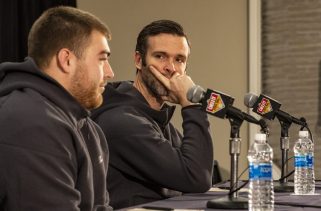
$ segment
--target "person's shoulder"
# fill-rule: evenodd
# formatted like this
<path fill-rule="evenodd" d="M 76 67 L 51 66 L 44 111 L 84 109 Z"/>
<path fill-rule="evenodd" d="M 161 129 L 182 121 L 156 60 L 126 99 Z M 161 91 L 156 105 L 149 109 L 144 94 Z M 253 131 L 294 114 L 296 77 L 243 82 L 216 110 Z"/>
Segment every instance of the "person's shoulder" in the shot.
<path fill-rule="evenodd" d="M 25 116 L 23 115 L 34 114 L 41 114 L 41 109 L 39 108 L 43 107 L 44 103 L 40 96 L 32 90 L 30 89 L 25 89 L 21 90 L 17 90 L 13 91 L 9 94 L 1 97 L 2 100 L 0 108 L 0 112 L 4 115 L 9 115 L 16 116 L 17 118 L 21 117 L 21 118 Z"/>
<path fill-rule="evenodd" d="M 51 129 L 55 129 L 59 125 L 66 124 L 66 119 L 61 119 L 67 115 L 61 115 L 61 110 L 51 102 L 39 93 L 31 89 L 25 89 L 21 90 L 16 90 L 12 92 L 8 95 L 0 98 L 3 100 L 0 106 L 0 116 L 3 117 L 0 122 L 0 125 L 6 125 L 9 127 L 15 128 L 18 126 L 22 128 L 33 130 L 42 128 L 41 132 L 45 132 L 42 130 L 47 128 Z M 24 132 L 28 133 L 27 131 Z"/>
<path fill-rule="evenodd" d="M 42 153 L 58 157 L 65 157 L 70 155 L 73 151 L 74 146 L 72 141 L 73 137 L 71 133 L 70 125 L 63 119 L 59 115 L 55 108 L 52 110 L 52 103 L 39 94 L 32 90 L 18 90 L 11 93 L 10 95 L 3 97 L 5 102 L 2 103 L 0 107 L 0 144 L 9 145 L 18 149 L 22 149 L 32 151 L 36 153 Z"/>
<path fill-rule="evenodd" d="M 120 124 L 125 124 L 128 123 L 135 121 L 140 121 L 146 117 L 146 115 L 141 109 L 137 109 L 137 108 L 131 105 L 125 105 L 121 106 L 115 107 L 111 109 L 108 109 L 100 113 L 94 120 L 97 122 L 104 121 L 104 120 L 113 122 L 113 124 L 119 124 L 122 122 L 124 122 Z"/>
<path fill-rule="evenodd" d="M 129 105 L 127 106 L 123 106 L 112 109 L 102 113 L 96 118 L 95 117 L 95 122 L 102 128 L 103 132 L 109 136 L 122 136 L 125 134 L 135 134 L 139 128 L 153 128 L 153 124 L 151 118 L 145 113 L 141 110 Z"/>

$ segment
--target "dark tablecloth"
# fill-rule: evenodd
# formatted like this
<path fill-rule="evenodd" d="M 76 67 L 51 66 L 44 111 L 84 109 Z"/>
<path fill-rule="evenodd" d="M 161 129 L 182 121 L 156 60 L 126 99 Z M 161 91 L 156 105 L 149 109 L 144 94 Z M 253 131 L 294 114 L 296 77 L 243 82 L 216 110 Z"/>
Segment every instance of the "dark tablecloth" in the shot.
<path fill-rule="evenodd" d="M 229 183 L 225 182 L 214 186 L 216 187 L 205 193 L 193 194 L 185 194 L 181 196 L 153 202 L 133 207 L 122 209 L 120 210 L 129 210 L 135 208 L 140 208 L 145 206 L 158 208 L 157 207 L 163 208 L 176 209 L 183 209 L 190 210 L 188 209 L 201 210 L 226 210 L 224 209 L 219 209 L 207 208 L 207 202 L 210 200 L 228 200 L 227 193 L 229 192 L 224 190 L 224 188 L 229 187 Z M 294 195 L 293 192 L 275 192 L 275 210 L 290 210 L 292 211 L 307 210 L 311 211 L 316 210 L 321 210 L 321 195 Z M 246 189 L 245 189 L 238 192 L 238 199 L 244 199 L 246 202 L 248 193 Z M 319 194 L 321 193 L 321 182 L 317 180 L 316 185 L 316 193 Z M 239 209 L 227 209 L 230 210 L 241 210 Z M 223 188 L 223 190 L 220 189 Z"/>

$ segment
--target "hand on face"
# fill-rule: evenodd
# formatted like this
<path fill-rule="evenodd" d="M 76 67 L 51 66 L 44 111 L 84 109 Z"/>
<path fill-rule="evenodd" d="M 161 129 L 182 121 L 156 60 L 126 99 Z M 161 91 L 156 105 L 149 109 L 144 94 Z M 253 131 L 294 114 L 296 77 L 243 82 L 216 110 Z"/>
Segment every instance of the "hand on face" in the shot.
<path fill-rule="evenodd" d="M 162 96 L 162 100 L 170 102 L 172 103 L 179 104 L 183 107 L 190 105 L 194 104 L 190 102 L 189 102 L 186 95 L 188 90 L 194 85 L 195 85 L 191 78 L 188 75 L 184 74 L 180 74 L 177 72 L 172 75 L 170 79 L 162 75 L 154 66 L 150 65 L 149 68 L 152 74 L 166 87 L 168 91 L 168 95 L 166 96 Z"/>

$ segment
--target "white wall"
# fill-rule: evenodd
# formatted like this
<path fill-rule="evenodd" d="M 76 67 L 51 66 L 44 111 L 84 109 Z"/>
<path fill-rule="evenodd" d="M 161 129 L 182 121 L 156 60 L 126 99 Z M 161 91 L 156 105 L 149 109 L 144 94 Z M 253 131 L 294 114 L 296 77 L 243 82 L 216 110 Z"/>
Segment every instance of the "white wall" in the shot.
<path fill-rule="evenodd" d="M 243 101 L 244 94 L 248 92 L 248 39 L 247 0 L 163 0 L 159 1 L 151 0 L 78 0 L 78 8 L 89 11 L 101 18 L 111 29 L 113 36 L 110 46 L 112 51 L 111 64 L 115 73 L 115 80 L 120 80 L 133 79 L 135 74 L 135 69 L 133 61 L 133 56 L 137 35 L 142 28 L 153 20 L 162 19 L 171 19 L 176 21 L 183 25 L 192 45 L 191 55 L 188 66 L 188 74 L 193 78 L 194 82 L 204 87 L 219 90 L 232 96 L 235 98 L 234 106 L 246 111 Z M 220 166 L 223 170 L 223 175 L 226 180 L 228 178 L 230 165 L 229 144 L 230 128 L 229 121 L 216 118 L 217 117 L 209 117 L 212 125 L 212 134 L 214 141 L 214 158 L 219 161 Z M 242 145 L 239 172 L 246 168 L 247 164 L 246 156 L 248 145 L 248 123 L 243 123 L 241 130 Z M 177 110 L 174 122 L 178 127 L 181 127 L 180 112 Z"/>

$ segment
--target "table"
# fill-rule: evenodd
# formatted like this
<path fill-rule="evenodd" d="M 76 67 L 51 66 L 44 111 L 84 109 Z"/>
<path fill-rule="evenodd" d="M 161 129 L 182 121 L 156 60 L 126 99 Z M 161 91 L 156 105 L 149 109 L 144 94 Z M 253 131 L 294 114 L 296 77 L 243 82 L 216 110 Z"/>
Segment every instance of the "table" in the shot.
<path fill-rule="evenodd" d="M 120 209 L 124 211 L 127 210 L 139 210 L 136 208 L 140 208 L 148 206 L 151 207 L 156 207 L 155 210 L 162 210 L 157 208 L 170 208 L 166 210 L 227 210 L 225 209 L 211 209 L 206 207 L 207 201 L 215 199 L 219 199 L 227 196 L 228 191 L 223 187 L 227 187 L 229 183 L 226 182 L 215 185 L 212 189 L 205 193 L 185 194 L 181 196 L 171 198 L 140 205 L 128 208 Z M 316 181 L 316 195 L 309 195 L 301 196 L 295 195 L 291 192 L 275 192 L 275 210 L 281 210 L 279 211 L 288 210 L 294 211 L 305 210 L 310 210 L 308 211 L 318 210 L 320 211 L 321 207 L 321 181 Z M 247 200 L 247 189 L 242 189 L 239 193 L 239 197 L 241 197 Z M 313 206 L 318 206 L 319 208 Z M 148 211 L 148 209 L 145 210 Z"/>

